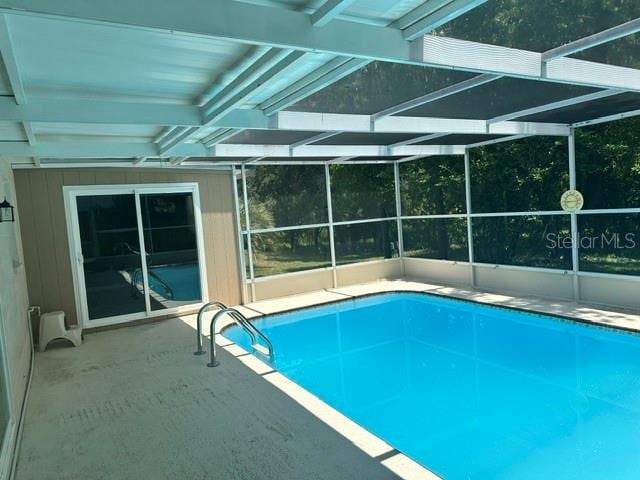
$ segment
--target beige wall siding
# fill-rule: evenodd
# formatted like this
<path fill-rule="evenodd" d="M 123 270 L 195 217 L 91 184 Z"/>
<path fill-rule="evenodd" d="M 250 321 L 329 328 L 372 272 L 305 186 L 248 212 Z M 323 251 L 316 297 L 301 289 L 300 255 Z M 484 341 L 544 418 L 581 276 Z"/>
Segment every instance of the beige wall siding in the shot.
<path fill-rule="evenodd" d="M 29 303 L 25 270 L 20 235 L 19 222 L 11 223 L 2 222 L 0 226 L 0 281 L 0 315 L 4 329 L 4 338 L 11 391 L 11 396 L 10 400 L 13 408 L 13 422 L 17 422 L 21 410 L 26 388 L 30 361 L 30 345 L 27 315 L 27 310 Z M 6 196 L 7 200 L 16 207 L 16 215 L 19 221 L 21 217 L 20 204 L 16 200 L 13 177 L 9 162 L 4 159 L 0 159 L 0 202 Z M 16 432 L 16 423 L 12 423 L 11 427 L 9 448 L 12 448 Z M 5 478 L 8 464 L 0 465 L 0 477 Z"/>
<path fill-rule="evenodd" d="M 14 171 L 16 187 L 20 208 L 26 270 L 31 303 L 42 306 L 43 311 L 65 310 L 69 323 L 77 322 L 62 186 L 144 184 L 198 182 L 201 204 L 209 297 L 230 304 L 236 304 L 241 302 L 240 271 L 238 262 L 234 203 L 231 172 L 167 170 L 153 169 L 82 168 L 78 169 L 35 169 Z"/>

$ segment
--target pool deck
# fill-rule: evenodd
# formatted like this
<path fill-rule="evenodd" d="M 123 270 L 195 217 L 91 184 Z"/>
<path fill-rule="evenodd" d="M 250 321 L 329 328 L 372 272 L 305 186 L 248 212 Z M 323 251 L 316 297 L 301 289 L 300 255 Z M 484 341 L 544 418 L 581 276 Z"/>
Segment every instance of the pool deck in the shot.
<path fill-rule="evenodd" d="M 237 346 L 218 336 L 221 365 L 214 369 L 205 366 L 207 356 L 192 356 L 195 340 L 195 315 L 88 334 L 80 348 L 57 347 L 36 355 L 35 370 L 16 476 L 17 480 L 42 479 L 69 480 L 120 479 L 292 479 L 390 479 L 433 480 L 438 478 Z M 393 291 L 425 292 L 558 315 L 640 331 L 640 316 L 632 312 L 607 310 L 571 302 L 509 296 L 409 281 L 389 280 L 252 303 L 238 309 L 252 317 L 348 299 L 369 294 Z"/>

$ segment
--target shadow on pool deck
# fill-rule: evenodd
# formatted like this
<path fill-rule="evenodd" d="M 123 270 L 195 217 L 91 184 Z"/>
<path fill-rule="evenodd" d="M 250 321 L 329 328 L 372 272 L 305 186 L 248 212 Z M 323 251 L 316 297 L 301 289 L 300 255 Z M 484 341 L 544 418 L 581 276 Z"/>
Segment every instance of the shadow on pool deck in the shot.
<path fill-rule="evenodd" d="M 400 479 L 381 463 L 388 455 L 373 458 L 328 426 L 225 350 L 220 348 L 221 366 L 215 369 L 206 368 L 206 356 L 194 357 L 194 330 L 179 318 L 156 323 L 90 334 L 80 348 L 56 348 L 36 356 L 34 377 L 16 478 L 20 480 L 39 479 L 71 480 L 118 479 L 265 479 L 289 480 L 326 479 Z"/>

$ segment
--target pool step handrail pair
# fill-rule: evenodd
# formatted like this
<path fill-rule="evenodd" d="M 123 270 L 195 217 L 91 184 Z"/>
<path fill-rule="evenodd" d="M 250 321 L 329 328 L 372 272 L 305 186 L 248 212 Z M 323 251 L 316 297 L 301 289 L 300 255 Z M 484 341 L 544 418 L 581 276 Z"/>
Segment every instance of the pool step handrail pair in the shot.
<path fill-rule="evenodd" d="M 205 313 L 209 310 L 213 308 L 217 308 L 220 310 L 224 310 L 228 308 L 227 306 L 220 302 L 216 301 L 212 301 L 207 303 L 200 308 L 197 317 L 197 348 L 193 355 L 202 355 L 207 352 L 203 351 L 202 336 L 202 319 Z"/>
<path fill-rule="evenodd" d="M 217 307 L 219 310 L 213 317 L 210 323 L 210 362 L 206 365 L 209 367 L 215 367 L 219 365 L 217 358 L 215 335 L 215 329 L 218 319 L 227 315 L 248 334 L 251 340 L 252 348 L 262 354 L 269 357 L 270 362 L 274 360 L 274 353 L 273 346 L 270 340 L 241 313 L 236 309 L 227 307 L 220 302 L 209 302 L 200 309 L 197 320 L 197 348 L 196 355 L 201 355 L 205 353 L 202 347 L 201 322 L 204 313 L 213 307 Z M 264 346 L 257 342 L 258 338 L 263 342 Z"/>

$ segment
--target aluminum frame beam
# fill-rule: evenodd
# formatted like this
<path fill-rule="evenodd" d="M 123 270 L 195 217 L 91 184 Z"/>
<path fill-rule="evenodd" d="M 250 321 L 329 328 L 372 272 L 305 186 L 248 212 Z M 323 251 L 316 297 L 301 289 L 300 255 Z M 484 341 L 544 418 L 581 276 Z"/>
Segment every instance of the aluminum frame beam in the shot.
<path fill-rule="evenodd" d="M 373 121 L 373 116 L 367 115 L 337 114 L 283 111 L 269 116 L 257 109 L 233 109 L 213 122 L 208 126 L 227 129 L 306 130 L 335 132 L 428 133 L 487 133 L 505 134 L 526 132 L 533 134 L 568 135 L 568 127 L 562 124 L 527 122 L 496 122 L 489 126 L 485 120 L 454 119 L 428 117 L 390 116 Z M 91 100 L 60 100 L 34 97 L 28 105 L 17 105 L 11 97 L 0 97 L 0 120 L 5 121 L 26 122 L 75 123 L 137 125 L 164 125 L 170 122 L 181 122 L 184 127 L 199 127 L 203 125 L 200 107 L 185 105 L 95 101 Z M 160 144 L 167 144 L 184 133 L 185 129 L 179 127 L 164 133 L 155 140 Z"/>
<path fill-rule="evenodd" d="M 180 144 L 174 147 L 170 155 L 162 153 L 158 145 L 153 143 L 82 142 L 39 142 L 33 146 L 25 142 L 11 142 L 0 142 L 0 155 L 19 157 L 58 158 L 129 158 L 133 160 L 148 157 L 236 157 L 240 160 L 249 157 L 288 157 L 293 158 L 316 157 L 357 157 L 361 156 L 372 157 L 457 154 L 465 147 L 461 145 L 430 145 L 390 147 L 386 145 L 308 145 L 292 149 L 287 145 L 218 144 L 208 148 L 199 143 Z"/>
<path fill-rule="evenodd" d="M 508 121 L 489 124 L 484 120 L 452 119 L 429 117 L 390 116 L 374 121 L 370 115 L 341 114 L 281 111 L 274 115 L 270 123 L 270 128 L 286 130 L 296 130 L 356 132 L 397 133 L 414 133 L 418 134 L 435 133 L 462 133 L 511 135 L 516 134 L 569 136 L 569 126 L 562 124 Z"/>
<path fill-rule="evenodd" d="M 482 74 L 467 80 L 460 82 L 412 99 L 390 107 L 373 114 L 372 118 L 376 120 L 383 117 L 396 114 L 425 104 L 439 100 L 447 97 L 493 81 L 502 78 L 498 75 L 488 74 Z"/>
<path fill-rule="evenodd" d="M 15 105 L 23 105 L 27 103 L 27 98 L 14 49 L 9 18 L 5 15 L 0 15 L 0 55 L 2 58 L 7 75 L 14 97 L 13 101 Z M 29 144 L 34 145 L 36 142 L 36 136 L 30 121 L 22 121 L 23 130 Z M 39 164 L 39 159 L 34 157 L 34 163 Z"/>
<path fill-rule="evenodd" d="M 491 118 L 487 122 L 490 124 L 507 121 L 521 117 L 535 114 L 559 109 L 578 104 L 605 98 L 623 93 L 623 91 L 617 90 L 605 90 L 596 92 L 551 103 L 517 111 Z"/>

